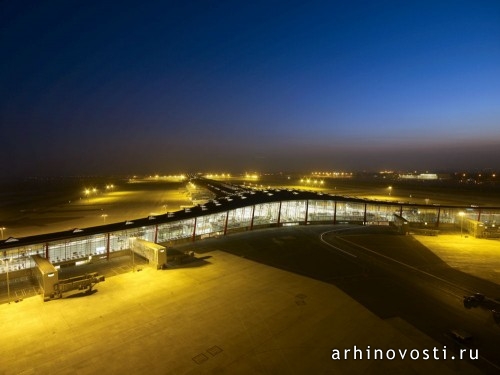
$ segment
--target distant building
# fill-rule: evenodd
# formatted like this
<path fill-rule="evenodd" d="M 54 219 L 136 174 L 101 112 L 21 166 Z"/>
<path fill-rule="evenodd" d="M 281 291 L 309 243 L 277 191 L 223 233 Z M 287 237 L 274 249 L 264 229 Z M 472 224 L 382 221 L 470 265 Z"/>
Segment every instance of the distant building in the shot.
<path fill-rule="evenodd" d="M 438 179 L 438 175 L 434 173 L 423 173 L 419 174 L 401 174 L 400 173 L 399 178 L 404 179 L 425 180 L 436 180 Z"/>

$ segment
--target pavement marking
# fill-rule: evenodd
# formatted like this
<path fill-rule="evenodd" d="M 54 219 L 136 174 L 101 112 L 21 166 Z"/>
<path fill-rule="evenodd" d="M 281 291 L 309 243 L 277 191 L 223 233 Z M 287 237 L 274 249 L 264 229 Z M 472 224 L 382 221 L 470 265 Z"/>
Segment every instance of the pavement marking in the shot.
<path fill-rule="evenodd" d="M 325 244 L 335 249 L 336 250 L 341 252 L 352 257 L 357 258 L 357 256 L 351 253 L 337 247 L 324 240 L 323 236 L 332 232 L 340 232 L 340 231 L 356 229 L 357 228 L 340 228 L 338 229 L 330 230 L 322 233 L 320 236 L 320 240 Z"/>
<path fill-rule="evenodd" d="M 320 236 L 321 241 L 327 245 L 343 253 L 352 257 L 357 258 L 357 256 L 351 253 L 337 247 L 327 242 L 321 237 Z"/>
<path fill-rule="evenodd" d="M 204 354 L 202 353 L 192 358 L 195 363 L 200 364 L 208 360 L 209 358 Z"/>
<path fill-rule="evenodd" d="M 223 351 L 220 347 L 216 346 L 214 346 L 212 347 L 208 349 L 207 348 L 207 352 L 211 354 L 213 356 L 215 356 Z"/>
<path fill-rule="evenodd" d="M 480 355 L 479 354 L 479 358 L 484 361 L 489 365 L 496 369 L 496 370 L 500 370 L 500 366 L 497 365 L 491 361 L 484 357 Z"/>
<path fill-rule="evenodd" d="M 430 273 L 417 268 L 375 251 L 341 237 L 337 237 L 337 238 L 350 244 L 389 260 L 416 271 L 436 279 L 463 290 L 467 290 L 462 287 L 447 280 L 439 277 Z M 334 246 L 330 244 L 323 239 L 323 235 L 332 232 L 338 232 L 342 230 L 340 229 L 338 230 L 334 230 L 322 233 L 320 237 L 321 241 L 330 246 L 342 252 L 352 256 L 356 258 L 356 256 L 348 252 Z M 480 355 L 479 358 L 497 370 L 500 370 L 500 367 L 486 358 Z M 469 293 L 473 293 L 470 290 Z"/>
<path fill-rule="evenodd" d="M 468 292 L 469 293 L 473 293 L 473 292 L 447 280 L 425 271 L 390 257 L 360 245 L 341 237 L 336 237 L 339 239 L 352 245 L 353 246 L 358 247 L 364 250 L 384 258 L 415 271 L 433 278 L 457 288 Z M 458 296 L 461 297 L 463 296 Z"/>

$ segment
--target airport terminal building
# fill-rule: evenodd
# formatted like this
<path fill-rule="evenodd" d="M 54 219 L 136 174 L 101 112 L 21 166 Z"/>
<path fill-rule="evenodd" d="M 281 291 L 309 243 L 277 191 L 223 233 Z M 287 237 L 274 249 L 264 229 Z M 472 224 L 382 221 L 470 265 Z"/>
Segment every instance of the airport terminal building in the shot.
<path fill-rule="evenodd" d="M 453 227 L 468 235 L 484 238 L 499 237 L 500 207 L 466 207 L 412 204 L 401 202 L 377 201 L 358 198 L 332 195 L 309 191 L 272 189 L 264 190 L 235 190 L 231 192 L 225 191 L 223 196 L 219 193 L 219 198 L 179 211 L 118 223 L 21 238 L 10 238 L 0 241 L 1 260 L 0 274 L 11 272 L 33 276 L 33 268 L 37 267 L 33 256 L 43 257 L 57 268 L 74 266 L 131 254 L 132 245 L 137 239 L 169 248 L 177 243 L 192 241 L 238 232 L 270 227 L 319 224 L 397 225 L 403 221 L 408 224 L 409 230 L 426 234 L 437 234 L 441 228 Z"/>

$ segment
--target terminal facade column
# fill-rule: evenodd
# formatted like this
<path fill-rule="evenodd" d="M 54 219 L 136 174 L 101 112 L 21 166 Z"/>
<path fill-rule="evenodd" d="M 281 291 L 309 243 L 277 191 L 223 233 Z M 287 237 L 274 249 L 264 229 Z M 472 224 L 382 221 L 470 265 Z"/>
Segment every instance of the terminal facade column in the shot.
<path fill-rule="evenodd" d="M 224 237 L 227 233 L 227 229 L 228 223 L 229 211 L 227 211 L 225 220 L 224 231 Z"/>
<path fill-rule="evenodd" d="M 335 226 L 336 222 L 336 217 L 337 205 L 337 201 L 334 201 L 334 212 L 333 223 Z"/>
<path fill-rule="evenodd" d="M 192 239 L 193 243 L 195 241 L 196 231 L 197 217 L 195 217 L 194 220 L 193 228 Z"/>
<path fill-rule="evenodd" d="M 310 200 L 306 200 L 305 218 L 304 222 L 307 226 L 308 220 L 308 201 Z"/>
<path fill-rule="evenodd" d="M 108 231 L 106 238 L 106 259 L 109 260 L 110 258 L 110 234 Z"/>
<path fill-rule="evenodd" d="M 439 226 L 440 220 L 440 215 L 441 211 L 439 206 L 438 208 L 437 215 L 436 224 L 436 228 L 440 227 Z"/>
<path fill-rule="evenodd" d="M 254 217 L 255 209 L 255 205 L 253 205 L 252 208 L 252 214 L 250 226 L 250 230 L 253 230 Z"/>

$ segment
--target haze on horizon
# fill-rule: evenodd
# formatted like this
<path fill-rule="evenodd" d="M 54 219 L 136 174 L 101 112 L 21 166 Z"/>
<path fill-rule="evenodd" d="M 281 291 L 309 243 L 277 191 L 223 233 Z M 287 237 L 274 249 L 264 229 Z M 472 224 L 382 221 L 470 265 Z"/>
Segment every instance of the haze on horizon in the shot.
<path fill-rule="evenodd" d="M 458 170 L 497 168 L 500 157 L 500 2 L 496 1 L 291 1 L 224 2 L 172 1 L 72 2 L 6 1 L 0 5 L 0 45 L 4 57 L 0 63 L 0 103 L 2 178 L 30 175 L 54 175 L 157 173 L 208 170 L 244 171 L 315 170 L 379 170 L 383 169 Z"/>

